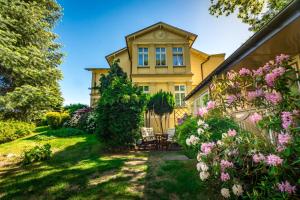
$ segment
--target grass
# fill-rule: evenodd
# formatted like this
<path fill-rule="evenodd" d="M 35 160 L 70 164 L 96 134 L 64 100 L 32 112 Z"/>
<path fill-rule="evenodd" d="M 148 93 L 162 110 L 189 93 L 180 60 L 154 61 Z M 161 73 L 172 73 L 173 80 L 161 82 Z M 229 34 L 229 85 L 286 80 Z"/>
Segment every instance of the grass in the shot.
<path fill-rule="evenodd" d="M 181 154 L 181 152 L 130 152 L 115 154 L 102 153 L 103 147 L 94 135 L 86 134 L 75 129 L 62 129 L 54 131 L 49 130 L 44 127 L 38 129 L 36 133 L 24 138 L 0 145 L 0 199 L 152 199 L 208 199 L 207 195 L 198 177 L 198 173 L 195 169 L 196 160 L 178 161 L 167 161 L 163 157 Z M 41 144 L 49 143 L 54 151 L 52 158 L 48 161 L 40 162 L 25 166 L 16 163 L 20 161 L 23 150 Z M 9 153 L 16 155 L 11 158 L 6 157 Z"/>

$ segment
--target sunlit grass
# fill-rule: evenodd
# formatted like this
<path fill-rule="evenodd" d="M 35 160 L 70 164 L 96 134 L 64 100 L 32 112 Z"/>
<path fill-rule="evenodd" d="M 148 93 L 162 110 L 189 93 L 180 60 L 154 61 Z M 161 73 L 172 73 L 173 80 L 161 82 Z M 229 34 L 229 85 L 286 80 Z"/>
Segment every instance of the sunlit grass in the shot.
<path fill-rule="evenodd" d="M 38 133 L 35 133 L 27 137 L 8 143 L 0 145 L 0 155 L 15 154 L 18 161 L 24 149 L 37 145 L 48 143 L 52 146 L 54 153 L 49 161 L 40 162 L 25 166 L 17 163 L 2 167 L 0 167 L 0 199 L 113 199 L 183 199 L 187 198 L 192 199 L 205 199 L 205 193 L 201 192 L 203 188 L 199 180 L 198 175 L 195 169 L 195 160 L 181 161 L 165 161 L 163 156 L 169 156 L 182 153 L 178 152 L 164 152 L 160 153 L 138 152 L 117 153 L 111 154 L 103 153 L 101 144 L 95 135 L 87 134 L 72 134 L 73 129 L 67 129 L 51 131 L 46 128 L 40 128 Z"/>

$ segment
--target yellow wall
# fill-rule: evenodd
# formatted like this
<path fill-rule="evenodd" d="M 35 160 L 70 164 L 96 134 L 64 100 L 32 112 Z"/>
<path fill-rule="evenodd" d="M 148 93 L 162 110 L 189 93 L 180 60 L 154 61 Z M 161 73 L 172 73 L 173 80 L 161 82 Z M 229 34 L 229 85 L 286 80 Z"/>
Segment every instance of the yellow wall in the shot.
<path fill-rule="evenodd" d="M 186 89 L 185 93 L 186 95 L 202 80 L 201 69 L 201 65 L 204 61 L 203 68 L 203 76 L 204 78 L 213 70 L 218 66 L 220 62 L 224 60 L 224 55 L 218 56 L 209 56 L 209 55 L 194 49 L 190 47 L 190 42 L 186 35 L 181 35 L 163 28 L 159 28 L 141 35 L 137 35 L 129 42 L 126 50 L 121 50 L 107 57 L 110 64 L 115 59 L 120 59 L 120 65 L 123 69 L 131 78 L 133 82 L 139 86 L 143 86 L 145 85 L 149 86 L 149 91 L 151 95 L 161 90 L 168 91 L 174 93 L 175 87 L 177 85 L 185 85 Z M 170 119 L 168 123 L 170 128 L 174 127 L 177 121 L 177 117 L 182 117 L 185 112 L 189 113 L 189 102 L 186 102 L 186 106 L 182 108 L 177 108 L 174 113 L 171 114 Z M 155 50 L 157 46 L 166 48 L 166 66 L 156 66 Z M 183 47 L 183 66 L 173 66 L 173 57 L 172 48 L 175 47 Z M 138 66 L 138 47 L 148 47 L 148 66 Z M 153 117 L 151 120 L 151 125 L 159 132 Z M 128 52 L 131 56 L 131 63 L 129 57 Z"/>

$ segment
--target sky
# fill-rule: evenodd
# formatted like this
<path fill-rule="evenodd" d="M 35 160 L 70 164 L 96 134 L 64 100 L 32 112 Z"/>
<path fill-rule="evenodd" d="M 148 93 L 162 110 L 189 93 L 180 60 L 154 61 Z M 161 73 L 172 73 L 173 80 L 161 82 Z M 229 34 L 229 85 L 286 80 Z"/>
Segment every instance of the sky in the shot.
<path fill-rule="evenodd" d="M 59 35 L 58 42 L 62 44 L 62 51 L 65 55 L 63 64 L 60 67 L 64 75 L 64 79 L 60 83 L 64 99 L 64 104 L 77 103 L 89 104 L 89 90 L 91 79 L 91 73 L 83 69 L 90 67 L 108 67 L 105 56 L 113 52 L 126 46 L 124 36 L 161 21 L 199 35 L 193 46 L 193 47 L 209 54 L 226 53 L 226 58 L 232 53 L 252 35 L 248 30 L 248 25 L 244 24 L 237 19 L 235 15 L 226 17 L 222 16 L 218 18 L 209 14 L 208 8 L 210 4 L 210 0 L 86 0 L 82 1 L 76 0 L 57 0 L 63 9 L 63 15 L 53 31 Z"/>

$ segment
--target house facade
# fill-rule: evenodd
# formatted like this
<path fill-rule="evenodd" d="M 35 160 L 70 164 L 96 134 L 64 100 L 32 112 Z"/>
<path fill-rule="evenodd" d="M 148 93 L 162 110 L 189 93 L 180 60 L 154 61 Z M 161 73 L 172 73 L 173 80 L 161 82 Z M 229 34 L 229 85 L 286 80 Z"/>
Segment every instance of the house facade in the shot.
<path fill-rule="evenodd" d="M 225 75 L 228 71 L 233 70 L 237 71 L 243 67 L 256 69 L 262 66 L 268 61 L 273 59 L 280 54 L 286 54 L 291 56 L 291 65 L 299 72 L 295 76 L 299 77 L 300 63 L 300 0 L 294 0 L 284 9 L 279 13 L 267 24 L 260 30 L 251 37 L 231 55 L 223 62 L 209 75 L 203 80 L 186 96 L 185 100 L 190 101 L 190 112 L 196 115 L 196 111 L 201 107 L 204 106 L 203 101 L 209 96 L 210 88 L 210 84 L 214 76 L 219 77 Z M 250 110 L 243 110 L 239 113 L 233 113 L 233 117 L 238 121 L 242 122 L 244 126 L 248 126 L 246 123 Z M 298 82 L 298 88 L 294 88 L 300 92 L 300 82 Z"/>
<path fill-rule="evenodd" d="M 153 25 L 126 36 L 126 47 L 107 55 L 106 60 L 110 66 L 115 59 L 120 59 L 120 65 L 132 81 L 146 93 L 153 94 L 161 90 L 170 92 L 174 94 L 176 107 L 175 111 L 171 114 L 168 123 L 168 128 L 174 128 L 178 118 L 182 117 L 184 113 L 188 112 L 189 102 L 185 100 L 186 95 L 191 91 L 224 61 L 225 54 L 215 54 L 211 55 L 203 52 L 192 47 L 197 35 L 170 25 L 162 22 Z M 107 68 L 86 68 L 92 72 L 91 91 L 91 98 L 90 103 L 93 107 L 99 98 L 98 92 L 93 88 L 99 84 L 99 79 L 101 75 L 107 73 Z M 149 126 L 155 126 L 153 119 Z"/>

